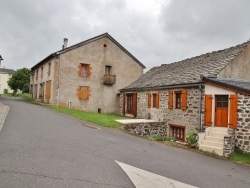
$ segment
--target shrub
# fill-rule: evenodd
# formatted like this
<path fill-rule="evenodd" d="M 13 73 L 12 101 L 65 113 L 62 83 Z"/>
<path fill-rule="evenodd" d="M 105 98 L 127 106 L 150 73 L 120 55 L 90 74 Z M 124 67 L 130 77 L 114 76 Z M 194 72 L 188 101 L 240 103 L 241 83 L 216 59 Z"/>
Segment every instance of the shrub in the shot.
<path fill-rule="evenodd" d="M 188 143 L 190 147 L 195 147 L 198 140 L 198 132 L 196 131 L 189 131 L 187 134 L 186 138 L 186 142 Z"/>
<path fill-rule="evenodd" d="M 166 141 L 166 137 L 162 136 L 152 136 L 152 139 L 155 141 Z"/>
<path fill-rule="evenodd" d="M 6 94 L 8 93 L 8 89 L 4 89 L 3 91 L 5 95 Z"/>

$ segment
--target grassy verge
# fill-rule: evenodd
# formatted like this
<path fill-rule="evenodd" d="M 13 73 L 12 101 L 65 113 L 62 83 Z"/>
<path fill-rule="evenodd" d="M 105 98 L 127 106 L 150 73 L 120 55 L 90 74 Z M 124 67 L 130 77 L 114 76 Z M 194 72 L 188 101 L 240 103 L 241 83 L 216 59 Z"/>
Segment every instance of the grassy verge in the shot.
<path fill-rule="evenodd" d="M 250 155 L 249 153 L 245 153 L 239 149 L 237 148 L 235 148 L 235 151 L 230 154 L 230 159 L 234 161 L 240 162 L 246 164 L 250 164 Z"/>
<path fill-rule="evenodd" d="M 127 119 L 127 118 L 114 114 L 102 114 L 90 112 L 81 111 L 79 110 L 75 110 L 63 108 L 58 107 L 54 106 L 47 106 L 50 108 L 57 111 L 74 117 L 78 119 L 86 121 L 92 123 L 100 125 L 106 127 L 113 127 L 118 128 L 121 124 L 114 120 L 121 119 Z"/>

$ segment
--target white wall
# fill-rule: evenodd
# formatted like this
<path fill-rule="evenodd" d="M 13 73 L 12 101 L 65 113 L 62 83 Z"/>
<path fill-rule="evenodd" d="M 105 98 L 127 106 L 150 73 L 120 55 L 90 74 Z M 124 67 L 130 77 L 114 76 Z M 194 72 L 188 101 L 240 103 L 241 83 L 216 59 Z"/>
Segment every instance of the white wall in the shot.
<path fill-rule="evenodd" d="M 215 95 L 227 95 L 236 94 L 236 92 L 228 90 L 222 88 L 207 84 L 205 84 L 205 94 L 211 94 L 213 98 L 212 105 L 212 126 L 214 126 L 215 108 Z M 230 101 L 228 104 L 228 108 L 230 109 Z M 229 123 L 229 118 L 228 121 Z"/>
<path fill-rule="evenodd" d="M 4 94 L 3 90 L 6 89 L 8 89 L 8 93 L 13 93 L 13 90 L 10 89 L 7 83 L 7 82 L 11 76 L 12 75 L 10 75 L 6 73 L 0 73 L 0 94 Z"/>

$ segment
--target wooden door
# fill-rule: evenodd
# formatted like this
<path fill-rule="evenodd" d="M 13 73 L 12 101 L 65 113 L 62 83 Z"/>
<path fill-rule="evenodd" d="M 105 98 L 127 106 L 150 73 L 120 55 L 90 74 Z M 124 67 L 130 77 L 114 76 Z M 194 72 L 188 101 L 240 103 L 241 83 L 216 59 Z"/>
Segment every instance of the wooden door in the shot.
<path fill-rule="evenodd" d="M 46 97 L 45 95 L 46 99 L 46 103 L 49 103 L 50 102 L 51 92 L 51 81 L 47 81 L 46 84 Z"/>
<path fill-rule="evenodd" d="M 228 95 L 216 95 L 215 98 L 215 126 L 226 127 L 228 126 Z"/>
<path fill-rule="evenodd" d="M 127 94 L 127 113 L 129 114 L 133 114 L 133 94 Z"/>

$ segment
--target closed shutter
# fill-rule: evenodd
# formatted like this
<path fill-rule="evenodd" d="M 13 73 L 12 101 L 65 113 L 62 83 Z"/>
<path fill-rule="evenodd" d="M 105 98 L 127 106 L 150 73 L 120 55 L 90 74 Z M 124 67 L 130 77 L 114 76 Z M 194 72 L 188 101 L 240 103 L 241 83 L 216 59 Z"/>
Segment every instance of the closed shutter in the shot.
<path fill-rule="evenodd" d="M 80 76 L 82 69 L 82 64 L 79 64 L 78 67 L 78 71 L 77 72 L 79 76 Z"/>
<path fill-rule="evenodd" d="M 151 95 L 152 94 L 148 93 L 148 108 L 151 108 Z"/>
<path fill-rule="evenodd" d="M 88 74 L 87 77 L 89 78 L 91 74 L 92 67 L 89 65 L 87 67 Z"/>
<path fill-rule="evenodd" d="M 125 115 L 125 99 L 126 95 L 127 94 L 123 93 L 122 104 L 122 114 Z"/>
<path fill-rule="evenodd" d="M 169 91 L 169 96 L 168 107 L 169 109 L 173 109 L 173 91 Z"/>
<path fill-rule="evenodd" d="M 81 101 L 80 91 L 80 87 L 77 88 L 77 93 L 76 93 L 79 101 L 80 99 Z"/>
<path fill-rule="evenodd" d="M 212 124 L 212 98 L 213 100 L 212 95 L 205 95 L 205 112 L 204 125 L 207 126 L 211 126 Z"/>
<path fill-rule="evenodd" d="M 236 95 L 230 95 L 230 111 L 229 116 L 230 114 L 229 121 L 229 127 L 235 129 L 237 128 L 237 114 L 238 100 L 238 96 Z"/>
<path fill-rule="evenodd" d="M 186 110 L 187 108 L 187 91 L 186 90 L 182 90 L 182 96 L 181 94 L 182 100 L 181 102 L 182 106 L 182 110 Z"/>
<path fill-rule="evenodd" d="M 155 100 L 156 104 L 156 108 L 159 108 L 159 93 L 156 93 L 156 102 Z"/>
<path fill-rule="evenodd" d="M 133 114 L 135 118 L 137 115 L 137 93 L 134 93 L 133 96 L 133 105 L 132 103 L 133 107 Z"/>

